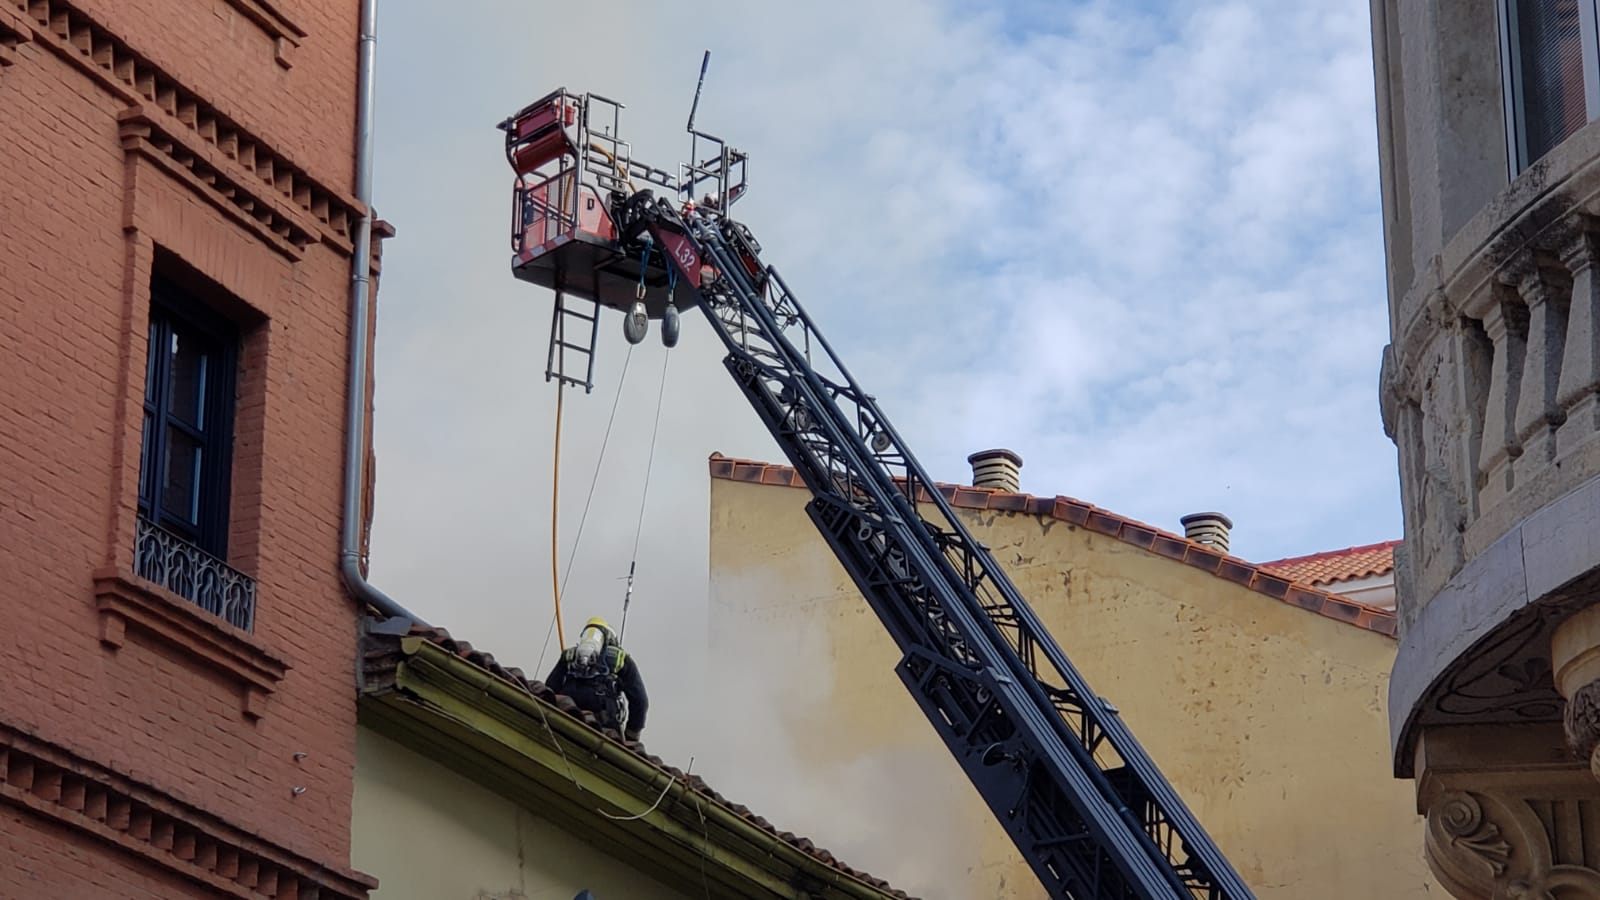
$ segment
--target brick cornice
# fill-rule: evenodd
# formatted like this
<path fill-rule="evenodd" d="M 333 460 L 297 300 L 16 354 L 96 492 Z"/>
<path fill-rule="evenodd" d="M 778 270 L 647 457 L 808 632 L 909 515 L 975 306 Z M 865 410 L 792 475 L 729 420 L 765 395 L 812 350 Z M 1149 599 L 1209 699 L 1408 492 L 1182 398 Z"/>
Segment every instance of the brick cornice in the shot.
<path fill-rule="evenodd" d="M 167 73 L 68 0 L 0 0 L 14 22 L 18 12 L 34 41 L 80 69 L 110 93 L 142 111 L 172 141 L 183 135 L 185 157 L 197 157 L 196 148 L 209 148 L 206 165 L 211 171 L 200 178 L 224 173 L 234 185 L 250 184 L 250 193 L 273 197 L 273 205 L 255 219 L 277 233 L 287 224 L 345 253 L 351 252 L 354 225 L 366 209 L 355 197 L 319 182 L 265 140 L 242 126 L 195 90 Z M 296 210 L 292 220 L 285 215 L 284 209 Z M 254 206 L 244 211 L 255 215 Z"/>
<path fill-rule="evenodd" d="M 1391 638 L 1398 632 L 1395 613 L 1351 601 L 1335 594 L 1277 576 L 1261 566 L 1221 553 L 1204 545 L 1068 497 L 1045 497 L 964 485 L 938 484 L 936 488 L 951 507 L 1028 514 L 1058 520 L 1123 541 L 1155 554 L 1189 565 L 1281 602 Z M 709 460 L 709 474 L 716 479 L 799 488 L 807 487 L 797 470 L 791 467 L 713 454 Z M 918 503 L 932 502 L 932 496 L 919 487 Z"/>
<path fill-rule="evenodd" d="M 113 568 L 98 569 L 93 575 L 95 603 L 100 619 L 100 642 L 115 650 L 125 643 L 127 629 L 131 627 L 239 686 L 242 715 L 255 720 L 263 715 L 266 700 L 291 667 L 284 659 L 253 636 L 201 610 L 157 584 Z"/>
<path fill-rule="evenodd" d="M 141 783 L 4 723 L 0 723 L 0 803 L 20 808 L 122 850 L 226 896 L 243 898 L 316 896 L 330 900 L 363 900 L 378 883 L 368 875 L 308 859 L 199 809 L 177 801 L 159 789 Z"/>
<path fill-rule="evenodd" d="M 16 48 L 19 44 L 29 42 L 32 37 L 32 30 L 28 25 L 25 18 L 15 10 L 7 6 L 0 6 L 0 70 L 15 64 L 17 60 Z"/>
<path fill-rule="evenodd" d="M 124 150 L 147 159 L 231 219 L 290 260 L 301 259 L 305 247 L 317 241 L 319 225 L 237 167 L 223 155 L 189 134 L 168 128 L 169 123 L 145 105 L 134 105 L 118 114 L 119 136 Z"/>

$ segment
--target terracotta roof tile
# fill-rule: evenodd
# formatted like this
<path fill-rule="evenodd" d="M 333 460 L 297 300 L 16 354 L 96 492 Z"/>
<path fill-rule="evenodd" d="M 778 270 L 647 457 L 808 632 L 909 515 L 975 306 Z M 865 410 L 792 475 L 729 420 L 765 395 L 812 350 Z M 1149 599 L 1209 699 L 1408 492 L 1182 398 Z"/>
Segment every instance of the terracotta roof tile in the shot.
<path fill-rule="evenodd" d="M 1388 574 L 1394 570 L 1394 550 L 1402 541 L 1395 540 L 1385 542 L 1260 563 L 1261 568 L 1270 570 L 1293 580 L 1313 585 L 1333 584 L 1342 581 Z"/>
<path fill-rule="evenodd" d="M 1231 557 L 1183 537 L 1065 496 L 1047 497 L 977 487 L 939 483 L 936 488 L 954 508 L 1016 510 L 1086 527 L 1171 559 L 1179 560 L 1277 600 L 1391 638 L 1398 632 L 1394 612 L 1357 603 L 1317 587 L 1317 572 L 1347 572 L 1338 578 L 1351 578 L 1387 572 L 1393 569 L 1393 550 L 1398 541 L 1260 564 Z M 708 463 L 712 478 L 769 483 L 766 471 L 789 472 L 791 487 L 805 486 L 791 467 L 728 457 L 713 453 Z"/>
<path fill-rule="evenodd" d="M 714 790 L 698 775 L 689 775 L 647 752 L 642 743 L 627 741 L 613 729 L 601 728 L 593 715 L 579 709 L 572 699 L 553 691 L 541 681 L 527 678 L 519 668 L 501 666 L 491 654 L 476 650 L 468 642 L 455 639 L 444 628 L 413 626 L 408 633 L 426 640 L 478 667 L 517 686 L 534 697 L 577 719 L 691 788 L 709 801 L 723 806 L 737 815 L 831 868 L 902 900 L 916 900 L 903 891 L 894 888 L 885 881 L 848 866 L 826 851 L 818 849 L 810 840 L 778 829 L 743 805 L 731 802 Z M 377 668 L 393 668 L 394 663 L 385 659 L 389 654 L 378 652 L 364 654 L 369 675 Z M 727 471 L 736 472 L 744 467 L 730 467 Z M 747 480 L 757 480 L 762 477 L 758 468 L 756 477 Z"/>

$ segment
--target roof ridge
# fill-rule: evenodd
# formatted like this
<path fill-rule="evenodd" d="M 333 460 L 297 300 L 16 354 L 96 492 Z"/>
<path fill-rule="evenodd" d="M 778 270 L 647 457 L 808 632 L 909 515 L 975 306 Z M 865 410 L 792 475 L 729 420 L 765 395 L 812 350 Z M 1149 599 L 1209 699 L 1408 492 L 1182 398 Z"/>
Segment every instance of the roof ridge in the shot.
<path fill-rule="evenodd" d="M 1289 605 L 1392 638 L 1398 633 L 1395 612 L 1368 605 L 1267 570 L 1266 565 L 1247 562 L 1187 538 L 1066 496 L 1043 497 L 1027 493 L 937 482 L 934 486 L 953 507 L 1044 515 L 1115 538 L 1167 558 L 1179 561 Z M 802 488 L 806 486 L 796 469 L 788 466 L 726 456 L 714 451 L 707 461 L 712 478 Z M 919 502 L 927 502 L 926 489 L 919 489 Z"/>
<path fill-rule="evenodd" d="M 1403 539 L 1394 539 L 1375 543 L 1331 550 L 1273 560 L 1256 564 L 1265 567 L 1275 567 L 1316 561 L 1373 552 L 1396 547 L 1403 543 Z"/>

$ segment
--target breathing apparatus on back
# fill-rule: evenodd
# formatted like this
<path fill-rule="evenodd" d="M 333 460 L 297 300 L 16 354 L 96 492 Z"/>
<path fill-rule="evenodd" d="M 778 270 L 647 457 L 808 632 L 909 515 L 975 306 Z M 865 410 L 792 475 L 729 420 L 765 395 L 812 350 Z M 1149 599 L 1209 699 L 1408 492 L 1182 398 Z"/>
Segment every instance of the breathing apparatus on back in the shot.
<path fill-rule="evenodd" d="M 615 638 L 611 633 L 609 626 L 603 619 L 597 617 L 589 620 L 581 632 L 573 650 L 573 660 L 575 664 L 586 667 L 598 664 L 604 654 L 605 649 L 616 644 Z"/>
<path fill-rule="evenodd" d="M 589 683 L 594 691 L 610 706 L 619 730 L 625 726 L 628 717 L 627 700 L 617 689 L 616 676 L 621 672 L 626 656 L 609 624 L 603 618 L 595 617 L 587 622 L 569 653 L 568 671 L 575 678 Z"/>

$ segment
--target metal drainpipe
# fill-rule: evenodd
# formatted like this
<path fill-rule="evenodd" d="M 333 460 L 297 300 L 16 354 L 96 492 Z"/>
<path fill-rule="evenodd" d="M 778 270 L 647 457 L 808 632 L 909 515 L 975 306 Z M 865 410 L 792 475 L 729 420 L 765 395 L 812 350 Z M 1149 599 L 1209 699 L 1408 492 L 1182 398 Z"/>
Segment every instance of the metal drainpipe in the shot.
<path fill-rule="evenodd" d="M 373 150 L 373 112 L 377 0 L 362 0 L 358 51 L 357 150 L 354 193 L 365 210 L 355 226 L 350 293 L 349 375 L 347 393 L 343 512 L 341 535 L 340 572 L 350 592 L 388 618 L 404 619 L 424 627 L 428 624 L 368 582 L 360 569 L 360 528 L 367 407 L 366 380 L 369 347 L 367 339 L 371 318 L 370 283 L 372 215 L 371 183 Z"/>

